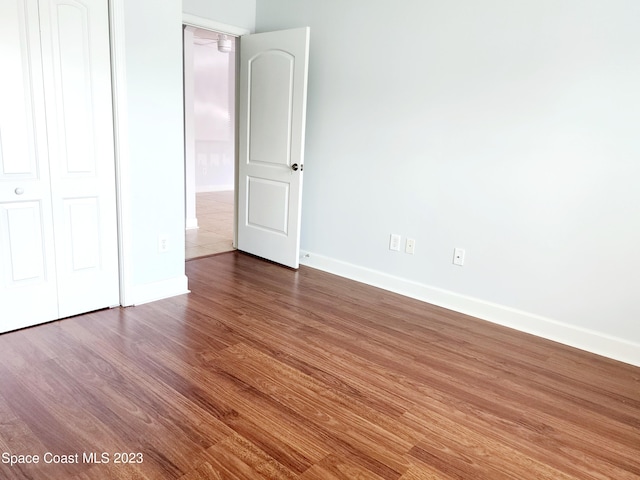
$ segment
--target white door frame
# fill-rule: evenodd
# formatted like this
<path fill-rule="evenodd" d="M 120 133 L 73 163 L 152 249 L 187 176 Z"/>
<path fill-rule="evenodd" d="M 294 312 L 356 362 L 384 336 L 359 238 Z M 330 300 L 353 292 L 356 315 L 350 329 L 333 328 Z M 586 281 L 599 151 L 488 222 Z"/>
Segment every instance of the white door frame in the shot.
<path fill-rule="evenodd" d="M 111 54 L 113 111 L 115 154 L 116 192 L 118 235 L 119 282 L 120 304 L 124 306 L 131 305 L 130 296 L 132 284 L 132 259 L 131 232 L 128 227 L 131 223 L 130 173 L 129 142 L 128 137 L 126 75 L 125 70 L 126 61 L 125 42 L 125 25 L 124 4 L 126 0 L 109 0 L 111 45 Z"/>
<path fill-rule="evenodd" d="M 210 30 L 237 37 L 251 33 L 249 29 L 243 28 L 219 22 L 202 17 L 196 16 L 191 14 L 183 13 L 183 24 L 186 25 Z"/>

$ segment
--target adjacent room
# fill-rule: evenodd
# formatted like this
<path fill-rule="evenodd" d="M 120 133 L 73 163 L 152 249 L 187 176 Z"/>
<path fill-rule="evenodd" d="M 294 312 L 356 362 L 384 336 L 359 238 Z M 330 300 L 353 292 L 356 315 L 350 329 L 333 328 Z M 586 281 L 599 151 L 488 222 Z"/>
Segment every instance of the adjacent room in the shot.
<path fill-rule="evenodd" d="M 236 38 L 223 33 L 185 25 L 184 37 L 185 119 L 185 181 L 186 219 L 185 258 L 189 259 L 233 250 L 235 198 L 235 151 L 236 147 L 235 126 Z"/>

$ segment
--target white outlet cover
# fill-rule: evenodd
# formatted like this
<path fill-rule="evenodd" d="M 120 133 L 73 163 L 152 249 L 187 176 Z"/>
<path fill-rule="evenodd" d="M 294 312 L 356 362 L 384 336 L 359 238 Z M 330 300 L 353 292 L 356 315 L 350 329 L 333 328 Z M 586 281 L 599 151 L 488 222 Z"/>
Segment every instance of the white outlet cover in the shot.
<path fill-rule="evenodd" d="M 415 250 L 415 239 L 408 238 L 406 241 L 405 252 L 405 253 L 413 255 Z"/>
<path fill-rule="evenodd" d="M 168 237 L 161 234 L 158 238 L 158 252 L 160 253 L 164 253 L 168 251 L 169 249 L 169 244 Z"/>
<path fill-rule="evenodd" d="M 389 249 L 393 251 L 400 251 L 401 237 L 400 235 L 396 234 L 391 234 L 390 237 Z"/>
<path fill-rule="evenodd" d="M 464 265 L 465 254 L 465 250 L 461 248 L 456 248 L 455 247 L 454 252 L 453 264 L 460 266 Z"/>

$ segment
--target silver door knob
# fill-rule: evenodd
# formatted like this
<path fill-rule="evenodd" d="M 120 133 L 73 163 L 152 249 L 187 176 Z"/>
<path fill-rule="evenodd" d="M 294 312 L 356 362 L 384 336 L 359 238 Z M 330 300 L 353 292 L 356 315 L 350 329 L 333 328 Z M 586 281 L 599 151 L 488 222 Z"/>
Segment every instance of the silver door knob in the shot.
<path fill-rule="evenodd" d="M 18 195 L 22 195 L 24 193 L 24 189 L 20 187 L 17 187 L 15 190 L 15 194 Z"/>

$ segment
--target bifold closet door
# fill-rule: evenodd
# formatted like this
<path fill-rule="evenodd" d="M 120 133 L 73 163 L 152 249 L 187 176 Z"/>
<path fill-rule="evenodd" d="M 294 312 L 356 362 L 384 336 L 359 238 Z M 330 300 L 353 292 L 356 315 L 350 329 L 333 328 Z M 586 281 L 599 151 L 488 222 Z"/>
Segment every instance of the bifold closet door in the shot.
<path fill-rule="evenodd" d="M 108 4 L 108 0 L 39 0 L 39 6 L 52 199 L 56 253 L 59 317 L 64 317 L 119 304 L 119 290 L 115 185 Z"/>
<path fill-rule="evenodd" d="M 42 80 L 37 3 L 20 0 L 1 0 L 0 5 L 0 45 L 3 71 L 0 75 L 0 333 L 58 317 L 58 308 L 52 211 Z"/>
<path fill-rule="evenodd" d="M 0 5 L 0 57 L 4 63 L 0 79 L 0 332 L 6 331 L 118 304 L 118 273 L 109 41 L 107 0 L 1 0 Z"/>

